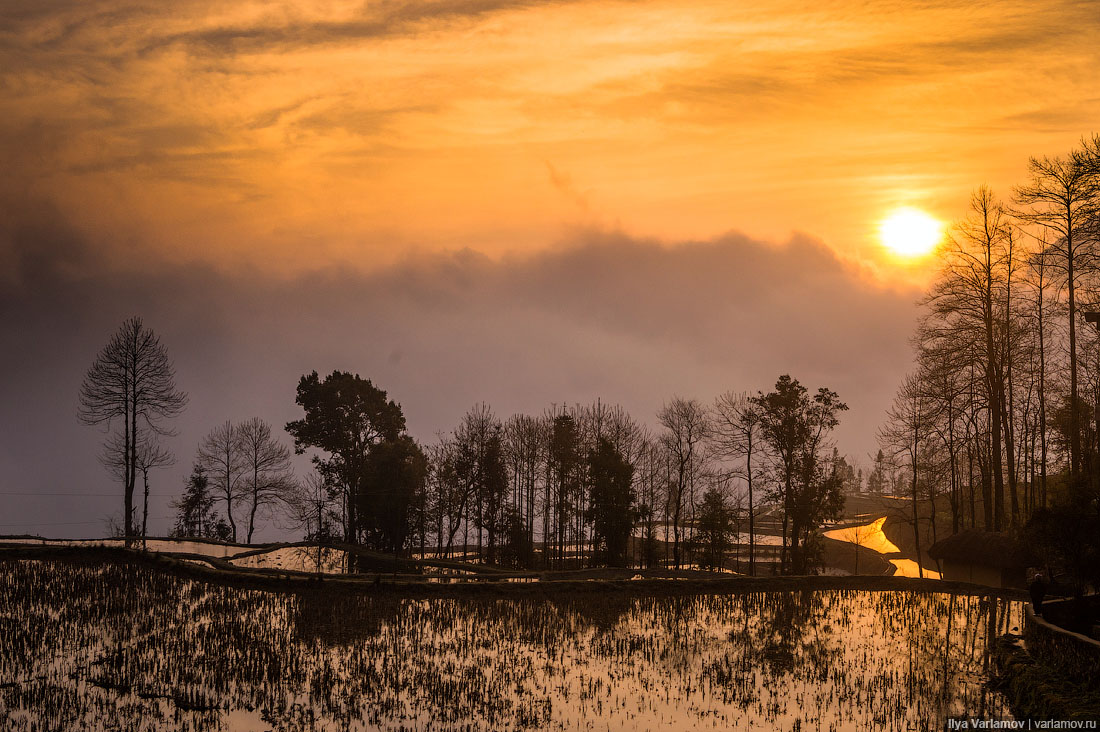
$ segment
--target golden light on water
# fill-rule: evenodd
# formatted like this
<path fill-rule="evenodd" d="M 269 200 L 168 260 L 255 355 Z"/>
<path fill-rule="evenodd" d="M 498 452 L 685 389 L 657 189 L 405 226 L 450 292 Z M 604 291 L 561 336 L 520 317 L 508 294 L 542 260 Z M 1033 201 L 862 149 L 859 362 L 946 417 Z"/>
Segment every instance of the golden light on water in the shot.
<path fill-rule="evenodd" d="M 882 245 L 892 253 L 901 257 L 910 258 L 922 257 L 932 252 L 943 238 L 943 223 L 925 212 L 915 208 L 905 207 L 895 210 L 879 224 L 879 234 Z"/>

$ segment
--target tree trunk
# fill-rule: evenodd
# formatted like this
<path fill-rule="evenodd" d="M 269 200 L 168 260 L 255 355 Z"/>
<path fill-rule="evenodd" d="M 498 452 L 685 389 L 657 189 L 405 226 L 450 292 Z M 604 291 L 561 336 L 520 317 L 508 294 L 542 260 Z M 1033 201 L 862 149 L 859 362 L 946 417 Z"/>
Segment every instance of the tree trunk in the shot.
<path fill-rule="evenodd" d="M 143 548 L 147 548 L 147 530 L 148 508 L 149 490 L 148 469 L 143 467 L 143 514 L 141 531 Z"/>
<path fill-rule="evenodd" d="M 749 531 L 749 572 L 750 576 L 756 576 L 755 565 L 755 534 L 753 492 L 752 467 L 752 438 L 751 431 L 748 437 L 746 456 L 746 471 L 748 487 Z"/>
<path fill-rule="evenodd" d="M 124 531 L 124 536 L 128 545 L 131 532 L 130 525 L 130 517 L 132 509 L 132 479 L 131 474 L 134 464 L 131 456 L 130 443 L 132 436 L 130 428 L 130 417 L 131 411 L 128 404 L 124 412 L 124 477 L 124 519 L 123 523 Z M 127 385 L 127 394 L 126 398 L 129 399 L 129 389 Z"/>
<path fill-rule="evenodd" d="M 248 524 L 246 543 L 251 544 L 252 543 L 255 524 L 255 519 L 257 511 L 258 505 L 257 497 L 254 492 L 250 512 Z"/>
<path fill-rule="evenodd" d="M 912 498 L 913 518 L 914 536 L 919 577 L 924 578 L 923 571 L 919 525 L 918 496 L 918 469 L 917 465 L 918 445 L 917 435 L 915 430 L 914 439 L 914 445 L 912 459 Z"/>
<path fill-rule="evenodd" d="M 976 507 L 974 477 L 974 461 L 972 441 L 968 438 L 966 442 L 966 447 L 968 466 L 968 491 L 970 515 L 970 528 L 976 527 Z"/>
<path fill-rule="evenodd" d="M 790 547 L 788 533 L 791 497 L 792 480 L 791 476 L 792 468 L 787 465 L 784 488 L 782 532 L 782 538 L 780 564 L 781 573 L 786 573 L 790 558 Z"/>
<path fill-rule="evenodd" d="M 137 427 L 137 393 L 136 389 L 137 369 L 137 349 L 136 344 L 132 350 L 132 367 L 130 388 L 129 431 L 127 480 L 125 503 L 125 530 L 126 543 L 128 547 L 135 533 L 133 523 L 133 498 L 136 482 L 136 471 L 137 467 L 136 452 L 138 432 Z"/>
<path fill-rule="evenodd" d="M 1006 447 L 1006 456 L 1009 474 L 1008 479 L 1011 514 L 1011 525 L 1016 526 L 1019 519 L 1019 508 L 1017 490 L 1017 468 L 1015 460 L 1014 404 L 1013 383 L 1013 350 L 1014 338 L 1012 328 L 1012 301 L 1011 297 L 1013 241 L 1010 236 L 1008 244 L 1008 265 L 1006 273 L 1006 295 L 1004 324 L 1005 330 L 1004 340 L 1003 371 L 998 373 L 1002 398 L 1005 398 L 1005 387 L 1007 383 L 1007 399 L 1002 415 Z"/>
<path fill-rule="evenodd" d="M 993 346 L 991 298 L 986 305 L 991 309 L 987 311 L 986 334 L 987 357 L 986 370 L 986 383 L 989 402 L 989 417 L 991 433 L 991 465 L 993 477 L 993 500 L 992 523 L 994 531 L 1001 531 L 1003 522 L 1004 486 L 1002 448 L 1002 416 L 1003 396 L 999 386 L 995 368 Z"/>
<path fill-rule="evenodd" d="M 1046 438 L 1045 368 L 1045 352 L 1043 314 L 1043 269 L 1042 260 L 1040 260 L 1040 274 L 1038 300 L 1038 321 L 1039 355 L 1040 360 L 1039 369 L 1039 423 L 1038 427 L 1040 443 L 1040 506 L 1046 508 L 1047 443 Z"/>
<path fill-rule="evenodd" d="M 952 514 L 952 533 L 957 534 L 960 530 L 959 481 L 957 451 L 954 433 L 954 415 L 949 400 L 948 407 L 948 443 L 951 490 L 951 497 L 950 502 Z"/>
<path fill-rule="evenodd" d="M 1067 226 L 1066 246 L 1067 256 L 1067 272 L 1069 339 L 1071 388 L 1070 419 L 1071 483 L 1076 483 L 1076 479 L 1080 470 L 1080 424 L 1078 394 L 1077 359 L 1075 317 L 1076 312 L 1075 291 L 1075 279 L 1072 234 L 1071 228 Z M 1067 206 L 1067 222 L 1070 214 Z"/>

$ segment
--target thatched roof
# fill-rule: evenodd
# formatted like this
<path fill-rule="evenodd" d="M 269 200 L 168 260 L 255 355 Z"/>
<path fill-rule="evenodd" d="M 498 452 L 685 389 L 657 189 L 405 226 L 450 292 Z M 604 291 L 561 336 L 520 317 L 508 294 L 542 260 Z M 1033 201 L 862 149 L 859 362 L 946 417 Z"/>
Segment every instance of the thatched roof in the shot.
<path fill-rule="evenodd" d="M 1034 565 L 1034 561 L 1019 543 L 1004 533 L 988 532 L 975 529 L 969 529 L 938 541 L 929 548 L 928 553 L 933 559 L 945 560 L 1003 568 L 1023 568 Z"/>

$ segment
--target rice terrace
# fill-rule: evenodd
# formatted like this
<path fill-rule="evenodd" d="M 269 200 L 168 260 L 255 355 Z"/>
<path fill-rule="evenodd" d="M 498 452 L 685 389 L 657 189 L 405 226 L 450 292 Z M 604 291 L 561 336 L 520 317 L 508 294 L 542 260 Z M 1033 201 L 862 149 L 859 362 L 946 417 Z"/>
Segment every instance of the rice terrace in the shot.
<path fill-rule="evenodd" d="M 850 578 L 809 578 L 804 586 L 786 580 L 697 579 L 550 580 L 536 593 L 533 585 L 498 582 L 473 585 L 366 581 L 362 588 L 325 588 L 335 577 L 301 576 L 302 587 L 283 587 L 289 575 L 258 578 L 190 574 L 174 560 L 96 554 L 67 551 L 50 559 L 0 559 L 0 727 L 15 732 L 48 729 L 193 730 L 665 729 L 929 729 L 964 713 L 1007 716 L 1006 698 L 989 687 L 991 644 L 1022 626 L 1022 603 L 990 594 L 938 590 L 932 581 L 898 580 L 864 591 Z"/>

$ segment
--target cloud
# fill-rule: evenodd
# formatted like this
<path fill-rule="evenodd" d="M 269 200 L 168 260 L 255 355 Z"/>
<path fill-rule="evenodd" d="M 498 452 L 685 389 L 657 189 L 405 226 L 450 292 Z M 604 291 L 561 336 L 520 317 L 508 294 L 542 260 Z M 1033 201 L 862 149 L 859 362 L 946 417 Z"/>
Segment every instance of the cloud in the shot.
<path fill-rule="evenodd" d="M 546 166 L 550 184 L 566 198 L 574 203 L 580 211 L 586 214 L 590 213 L 590 205 L 586 194 L 578 190 L 570 175 L 559 170 L 548 161 L 544 161 Z"/>
<path fill-rule="evenodd" d="M 394 249 L 476 247 L 492 253 L 550 247 L 565 227 L 601 223 L 669 241 L 710 238 L 733 227 L 779 241 L 793 229 L 811 230 L 843 254 L 875 262 L 874 222 L 892 205 L 920 205 L 945 221 L 963 212 L 970 189 L 980 180 L 1006 191 L 1031 153 L 1065 152 L 1100 110 L 1093 86 L 1100 18 L 1088 3 L 1017 0 L 1001 3 L 832 2 L 813 6 L 773 3 L 457 0 L 417 3 L 298 4 L 122 1 L 16 2 L 0 7 L 0 156 L 10 177 L 64 206 L 75 226 L 119 257 L 136 247 L 157 258 L 295 269 L 315 265 L 302 242 L 325 242 L 324 267 L 338 260 L 364 269 L 395 260 Z"/>
<path fill-rule="evenodd" d="M 20 264 L 21 282 L 0 289 L 0 302 L 5 312 L 0 337 L 17 356 L 0 364 L 0 400 L 7 406 L 0 420 L 0 468 L 7 484 L 40 491 L 61 485 L 94 494 L 114 491 L 95 459 L 101 434 L 75 424 L 75 400 L 81 377 L 100 346 L 126 317 L 138 313 L 160 334 L 176 363 L 179 383 L 192 397 L 172 444 L 179 464 L 158 478 L 155 493 L 174 493 L 183 482 L 197 441 L 219 421 L 260 416 L 277 426 L 297 416 L 292 393 L 301 373 L 345 369 L 368 376 L 403 404 L 413 434 L 424 441 L 455 426 L 467 407 L 487 400 L 499 414 L 538 413 L 553 403 L 603 401 L 620 403 L 645 423 L 673 393 L 709 400 L 722 391 L 768 389 L 780 373 L 791 373 L 811 387 L 829 385 L 853 406 L 839 434 L 842 449 L 862 458 L 910 356 L 906 340 L 913 324 L 915 292 L 885 290 L 868 284 L 818 241 L 802 235 L 779 247 L 736 234 L 670 246 L 611 232 L 583 231 L 554 251 L 495 259 L 470 251 L 418 256 L 370 274 L 332 268 L 284 280 L 249 272 L 223 273 L 204 266 L 120 269 L 98 258 L 57 212 L 41 207 L 27 219 L 47 215 L 54 227 L 20 223 L 3 231 L 3 244 Z M 115 510 L 110 497 L 93 505 L 26 497 L 7 511 L 11 521 L 63 521 L 79 512 Z M 153 516 L 168 515 L 167 498 L 159 496 Z"/>
<path fill-rule="evenodd" d="M 1094 87 L 1099 19 L 1091 2 L 830 2 L 823 4 L 442 0 L 424 3 L 296 4 L 74 0 L 13 0 L 0 5 L 0 303 L 4 344 L 0 463 L 10 484 L 111 489 L 95 461 L 98 436 L 72 419 L 82 371 L 120 321 L 138 312 L 163 335 L 193 400 L 174 445 L 181 460 L 164 491 L 178 487 L 198 437 L 219 420 L 260 415 L 277 424 L 296 416 L 291 393 L 300 373 L 342 368 L 370 375 L 402 401 L 419 438 L 452 427 L 470 403 L 487 399 L 503 414 L 599 397 L 620 403 L 645 420 L 674 393 L 708 398 L 725 389 L 765 389 L 783 372 L 835 389 L 852 405 L 840 433 L 842 449 L 862 456 L 909 360 L 915 290 L 876 288 L 844 262 L 875 260 L 874 223 L 893 205 L 917 205 L 946 220 L 963 212 L 971 187 L 984 179 L 1002 192 L 1018 181 L 1028 155 L 1065 152 L 1100 108 Z M 39 502 L 11 507 L 29 521 L 76 508 Z"/>
<path fill-rule="evenodd" d="M 145 53 L 180 44 L 192 53 L 212 55 L 216 57 L 246 53 L 265 53 L 335 44 L 357 43 L 412 33 L 428 28 L 437 29 L 440 24 L 475 21 L 496 12 L 548 4 L 521 0 L 434 0 L 425 2 L 388 2 L 364 5 L 354 17 L 328 21 L 310 20 L 302 17 L 290 18 L 284 23 L 231 24 L 154 37 L 140 51 Z"/>

